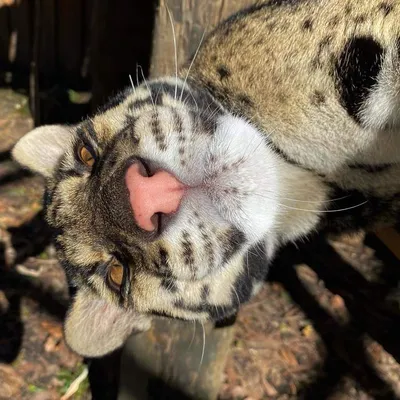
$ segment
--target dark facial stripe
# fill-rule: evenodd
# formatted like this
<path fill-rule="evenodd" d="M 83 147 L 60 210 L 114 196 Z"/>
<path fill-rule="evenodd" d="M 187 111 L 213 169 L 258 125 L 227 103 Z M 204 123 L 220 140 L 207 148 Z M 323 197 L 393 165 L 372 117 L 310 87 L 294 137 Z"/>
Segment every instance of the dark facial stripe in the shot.
<path fill-rule="evenodd" d="M 188 266 L 194 274 L 194 253 L 193 244 L 190 240 L 189 236 L 187 232 L 183 232 L 183 238 L 181 246 L 182 246 L 182 256 L 184 260 L 186 266 Z"/>
<path fill-rule="evenodd" d="M 163 151 L 167 150 L 166 149 L 165 136 L 162 130 L 159 117 L 157 112 L 155 110 L 152 115 L 150 124 L 152 135 L 153 135 L 159 149 Z"/>
<path fill-rule="evenodd" d="M 341 103 L 351 117 L 360 123 L 359 112 L 361 107 L 365 101 L 373 85 L 376 83 L 384 53 L 382 46 L 371 37 L 364 36 L 352 39 L 345 46 L 336 64 L 337 87 L 341 97 Z"/>
<path fill-rule="evenodd" d="M 172 293 L 176 293 L 178 292 L 178 288 L 174 279 L 172 278 L 163 277 L 161 281 L 161 286 L 166 290 Z"/>
<path fill-rule="evenodd" d="M 172 109 L 172 111 L 174 127 L 176 131 L 179 135 L 181 135 L 183 131 L 183 122 L 181 117 L 178 112 L 174 109 Z"/>
<path fill-rule="evenodd" d="M 386 171 L 390 169 L 395 164 L 380 164 L 376 165 L 360 164 L 353 164 L 348 166 L 350 167 L 348 168 L 354 169 L 358 169 L 368 173 L 377 173 Z"/>
<path fill-rule="evenodd" d="M 387 2 L 381 2 L 378 7 L 381 12 L 383 13 L 384 17 L 386 17 L 393 11 L 394 7 L 394 5 Z"/>
<path fill-rule="evenodd" d="M 223 257 L 223 264 L 227 263 L 239 250 L 246 239 L 244 233 L 236 229 L 232 229 L 225 245 L 225 249 Z"/>
<path fill-rule="evenodd" d="M 140 109 L 144 107 L 145 106 L 152 106 L 153 104 L 153 102 L 150 96 L 143 99 L 137 99 L 128 104 L 127 109 L 128 107 L 128 111 L 132 112 L 134 110 Z"/>
<path fill-rule="evenodd" d="M 207 302 L 210 294 L 210 289 L 208 285 L 204 285 L 202 289 L 202 291 L 201 298 L 203 302 Z"/>

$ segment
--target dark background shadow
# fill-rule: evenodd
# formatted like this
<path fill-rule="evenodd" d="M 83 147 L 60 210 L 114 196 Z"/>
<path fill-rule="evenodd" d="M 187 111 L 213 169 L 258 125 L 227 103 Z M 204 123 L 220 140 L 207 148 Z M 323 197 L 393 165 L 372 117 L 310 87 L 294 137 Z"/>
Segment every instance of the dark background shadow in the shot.
<path fill-rule="evenodd" d="M 327 350 L 327 354 L 324 364 L 311 384 L 302 388 L 301 399 L 323 399 L 333 393 L 340 380 L 347 376 L 352 376 L 366 392 L 376 399 L 392 399 L 397 398 L 392 390 L 371 365 L 363 344 L 363 338 L 368 335 L 379 343 L 399 361 L 400 349 L 398 345 L 398 334 L 400 327 L 400 312 L 392 310 L 385 300 L 386 295 L 397 288 L 400 276 L 400 262 L 373 236 L 367 236 L 366 244 L 375 250 L 377 258 L 384 262 L 381 284 L 371 283 L 339 256 L 323 235 L 318 235 L 308 242 L 283 249 L 272 269 L 269 280 L 282 283 L 293 299 L 303 310 L 322 339 Z M 303 285 L 296 273 L 296 265 L 306 264 L 313 269 L 324 282 L 326 288 L 342 297 L 350 314 L 350 322 L 342 326 L 321 307 Z"/>

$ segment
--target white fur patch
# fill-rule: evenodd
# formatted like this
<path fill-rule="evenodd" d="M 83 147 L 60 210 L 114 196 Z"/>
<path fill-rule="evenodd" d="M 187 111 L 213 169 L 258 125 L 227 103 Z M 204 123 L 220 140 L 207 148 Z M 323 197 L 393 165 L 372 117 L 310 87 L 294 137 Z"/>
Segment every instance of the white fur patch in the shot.
<path fill-rule="evenodd" d="M 218 125 L 214 138 L 208 152 L 206 166 L 204 184 L 216 207 L 224 218 L 246 234 L 245 235 L 255 243 L 265 235 L 273 231 L 278 211 L 279 183 L 278 157 L 267 145 L 263 135 L 242 119 L 228 115 L 219 118 Z"/>

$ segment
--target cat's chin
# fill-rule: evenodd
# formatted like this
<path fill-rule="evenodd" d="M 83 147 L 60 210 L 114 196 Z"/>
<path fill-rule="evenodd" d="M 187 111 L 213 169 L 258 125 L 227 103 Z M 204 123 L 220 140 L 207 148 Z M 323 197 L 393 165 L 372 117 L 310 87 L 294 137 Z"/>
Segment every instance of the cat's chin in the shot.
<path fill-rule="evenodd" d="M 279 180 L 279 159 L 267 142 L 264 134 L 260 132 L 243 119 L 228 115 L 219 118 L 212 142 L 208 150 L 204 181 L 203 180 L 204 189 L 222 218 L 244 233 L 250 242 L 257 242 L 274 231 L 278 214 L 280 193 Z"/>

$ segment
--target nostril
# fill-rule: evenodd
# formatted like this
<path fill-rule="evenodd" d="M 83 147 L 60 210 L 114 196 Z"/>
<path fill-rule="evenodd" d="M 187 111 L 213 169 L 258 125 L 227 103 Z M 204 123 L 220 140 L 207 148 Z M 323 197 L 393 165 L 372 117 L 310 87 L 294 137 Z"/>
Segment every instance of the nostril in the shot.
<path fill-rule="evenodd" d="M 137 161 L 138 166 L 138 170 L 139 174 L 143 177 L 148 177 L 152 176 L 150 169 L 146 162 L 142 159 L 141 159 Z"/>
<path fill-rule="evenodd" d="M 155 232 L 159 233 L 159 232 L 161 228 L 161 213 L 156 213 L 152 215 L 150 219 L 153 226 L 154 227 L 153 232 Z"/>

